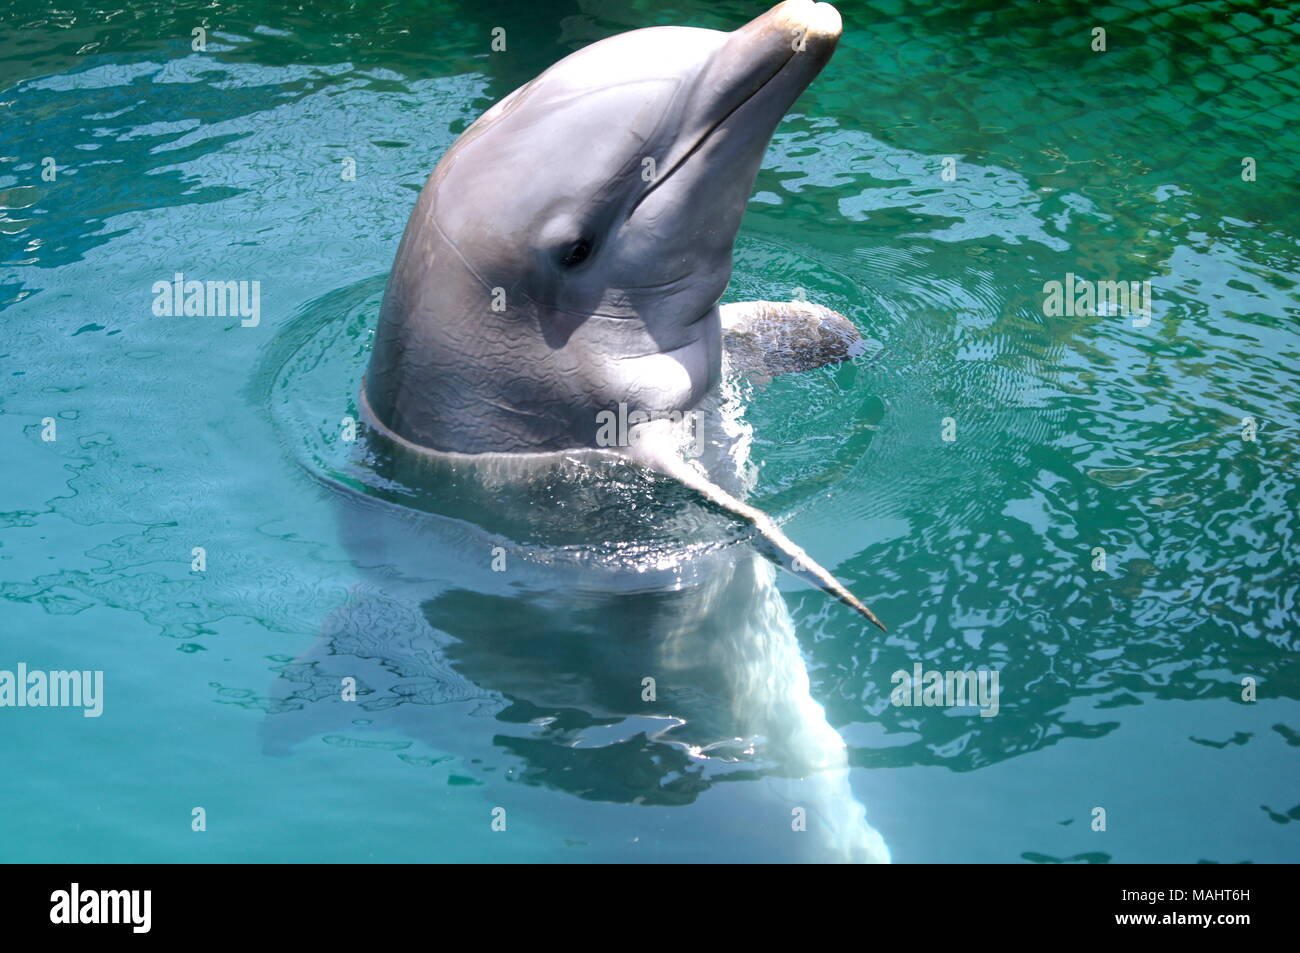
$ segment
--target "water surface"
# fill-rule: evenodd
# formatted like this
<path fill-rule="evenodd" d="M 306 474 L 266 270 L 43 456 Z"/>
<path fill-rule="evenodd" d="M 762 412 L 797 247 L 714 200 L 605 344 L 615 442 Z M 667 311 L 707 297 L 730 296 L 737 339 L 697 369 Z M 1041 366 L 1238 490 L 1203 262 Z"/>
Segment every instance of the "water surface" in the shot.
<path fill-rule="evenodd" d="M 287 13 L 274 3 L 12 6 L 0 16 L 0 445 L 0 667 L 103 669 L 106 713 L 0 709 L 0 859 L 15 861 L 751 860 L 779 854 L 776 834 L 728 828 L 726 808 L 753 779 L 741 754 L 688 752 L 590 685 L 635 634 L 638 600 L 671 600 L 659 582 L 626 596 L 624 615 L 583 614 L 582 594 L 482 577 L 419 609 L 386 597 L 351 527 L 368 525 L 338 484 L 390 505 L 404 496 L 338 436 L 364 365 L 379 296 L 414 197 L 439 155 L 485 107 L 568 52 L 618 31 L 665 22 L 731 29 L 760 12 L 751 4 L 326 3 Z M 742 229 L 728 300 L 806 296 L 850 315 L 872 345 L 857 363 L 778 380 L 746 393 L 757 479 L 751 498 L 891 624 L 887 637 L 797 579 L 777 579 L 817 700 L 848 745 L 852 787 L 896 861 L 1294 861 L 1300 858 L 1297 488 L 1300 58 L 1294 13 L 1227 3 L 1080 4 L 842 3 L 846 32 L 835 58 L 777 131 Z M 663 540 L 690 541 L 687 576 L 745 543 L 721 517 L 623 473 L 614 498 L 643 507 L 642 550 L 607 539 L 551 539 L 557 559 L 654 563 Z M 1000 713 L 890 705 L 891 674 L 923 667 L 999 671 Z M 261 281 L 261 319 L 154 316 L 152 285 L 174 276 Z M 1066 278 L 1152 282 L 1152 317 L 1045 315 L 1043 285 Z M 344 710 L 328 655 L 365 659 L 377 693 Z M 501 535 L 527 545 L 529 528 L 467 522 L 464 547 Z M 517 613 L 512 644 L 475 644 L 466 633 L 499 629 Z M 491 807 L 508 808 L 509 833 L 490 831 Z M 559 685 L 520 682 L 551 662 Z M 508 52 L 489 51 L 492 27 L 507 28 Z M 206 808 L 208 831 L 191 831 L 193 807 Z M 1108 50 L 1089 48 L 1096 25 L 1107 28 Z M 206 572 L 191 572 L 193 547 L 207 550 Z M 521 661 L 522 634 L 535 637 L 537 657 Z M 193 27 L 207 28 L 207 51 L 191 49 Z M 1242 701 L 1242 678 L 1256 679 L 1257 701 Z M 432 627 L 445 641 L 400 640 Z"/>

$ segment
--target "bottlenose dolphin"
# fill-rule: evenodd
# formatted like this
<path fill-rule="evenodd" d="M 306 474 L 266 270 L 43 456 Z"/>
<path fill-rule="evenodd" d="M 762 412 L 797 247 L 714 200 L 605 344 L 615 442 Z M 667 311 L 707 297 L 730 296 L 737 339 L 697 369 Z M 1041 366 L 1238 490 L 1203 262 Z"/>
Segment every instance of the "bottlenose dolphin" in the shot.
<path fill-rule="evenodd" d="M 371 426 L 410 449 L 443 454 L 534 454 L 603 447 L 602 422 L 615 412 L 635 421 L 623 453 L 682 482 L 757 529 L 770 553 L 795 573 L 804 573 L 883 629 L 877 617 L 763 514 L 737 499 L 683 460 L 664 421 L 678 421 L 716 387 L 721 376 L 724 329 L 733 331 L 735 361 L 771 350 L 785 354 L 787 371 L 843 359 L 855 352 L 852 324 L 828 309 L 759 302 L 718 306 L 731 274 L 733 244 L 768 141 L 786 111 L 830 59 L 841 33 L 840 15 L 830 4 L 788 0 L 731 33 L 684 27 L 647 28 L 611 37 L 570 55 L 489 109 L 449 149 L 430 176 L 409 219 L 385 294 L 360 402 Z"/>
<path fill-rule="evenodd" d="M 440 160 L 411 215 L 386 290 L 358 405 L 369 425 L 363 455 L 372 474 L 370 494 L 340 494 L 342 541 L 366 579 L 328 619 L 315 648 L 283 670 L 266 728 L 267 749 L 281 751 L 326 727 L 396 728 L 443 751 L 452 737 L 466 758 L 503 749 L 522 762 L 518 777 L 621 810 L 591 823 L 595 839 L 630 821 L 638 834 L 613 846 L 659 860 L 653 844 L 671 837 L 668 859 L 820 859 L 887 862 L 889 852 L 850 789 L 845 745 L 816 701 L 773 564 L 699 507 L 700 497 L 751 527 L 786 564 L 795 557 L 829 590 L 873 619 L 868 610 L 742 498 L 754 482 L 739 373 L 767 377 L 846 359 L 862 349 L 852 322 L 816 304 L 768 302 L 718 305 L 731 271 L 732 244 L 767 142 L 785 111 L 829 59 L 840 33 L 839 15 L 829 4 L 788 0 L 732 33 L 662 26 L 615 36 L 574 53 L 487 111 Z M 602 418 L 617 407 L 634 420 L 627 442 L 610 447 L 602 437 Z M 706 435 L 689 460 L 683 413 Z M 340 679 L 359 683 L 356 700 L 338 698 Z M 445 718 L 469 705 L 479 717 Z"/>

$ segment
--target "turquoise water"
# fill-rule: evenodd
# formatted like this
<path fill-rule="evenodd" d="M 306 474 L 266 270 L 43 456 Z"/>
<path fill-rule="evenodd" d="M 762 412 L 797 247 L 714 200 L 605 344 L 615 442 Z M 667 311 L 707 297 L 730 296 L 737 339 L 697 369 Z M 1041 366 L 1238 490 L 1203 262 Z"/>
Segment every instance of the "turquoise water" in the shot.
<path fill-rule="evenodd" d="M 567 52 L 614 32 L 663 22 L 732 29 L 762 9 L 744 4 L 330 4 L 288 15 L 272 4 L 7 7 L 0 17 L 0 328 L 0 666 L 104 671 L 103 717 L 56 709 L 0 709 L 0 859 L 8 861 L 704 860 L 785 857 L 781 834 L 736 826 L 734 812 L 782 770 L 728 750 L 691 752 L 659 730 L 678 704 L 701 741 L 725 723 L 706 680 L 647 718 L 607 680 L 639 643 L 638 620 L 665 613 L 679 596 L 658 576 L 612 600 L 584 590 L 593 562 L 639 568 L 685 551 L 684 594 L 745 549 L 743 533 L 681 494 L 622 472 L 584 496 L 581 520 L 565 485 L 502 489 L 449 522 L 403 472 L 343 441 L 385 278 L 416 193 L 441 152 L 481 110 Z M 896 861 L 1294 861 L 1300 858 L 1297 512 L 1300 78 L 1296 13 L 1241 4 L 1022 5 L 842 3 L 846 34 L 834 59 L 777 131 L 742 229 L 729 299 L 808 297 L 853 317 L 871 346 L 851 365 L 783 378 L 744 393 L 759 476 L 751 497 L 891 625 L 887 636 L 793 577 L 777 578 L 819 705 L 847 745 L 852 790 Z M 999 671 L 1000 713 L 890 705 L 891 673 L 913 667 Z M 155 316 L 152 285 L 174 275 L 261 282 L 260 319 Z M 1046 315 L 1043 284 L 1066 278 L 1151 282 L 1151 317 Z M 505 540 L 524 547 L 518 575 L 490 576 L 486 547 Z M 356 704 L 338 701 L 339 673 L 354 673 L 366 691 Z M 488 50 L 496 25 L 509 31 L 505 54 Z M 190 49 L 191 28 L 208 28 L 207 52 Z M 600 535 L 609 506 L 624 536 Z M 494 807 L 508 811 L 508 831 L 490 829 Z M 1107 51 L 1090 49 L 1096 25 L 1107 28 Z"/>

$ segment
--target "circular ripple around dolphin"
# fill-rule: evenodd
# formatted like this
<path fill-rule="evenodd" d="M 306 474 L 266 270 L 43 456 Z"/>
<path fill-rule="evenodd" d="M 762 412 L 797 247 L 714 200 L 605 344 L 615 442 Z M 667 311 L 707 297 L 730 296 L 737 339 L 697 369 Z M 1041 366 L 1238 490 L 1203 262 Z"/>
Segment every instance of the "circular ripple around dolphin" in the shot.
<path fill-rule="evenodd" d="M 531 559 L 552 562 L 598 561 L 632 569 L 674 565 L 692 555 L 738 543 L 745 531 L 694 503 L 687 492 L 629 464 L 594 467 L 576 460 L 521 480 L 482 478 L 474 465 L 435 468 L 400 458 L 379 440 L 368 439 L 359 417 L 357 393 L 367 362 L 385 280 L 381 275 L 325 295 L 306 305 L 281 337 L 282 343 L 266 360 L 254 388 L 269 405 L 278 430 L 290 453 L 312 477 L 330 487 L 419 512 L 459 520 L 525 547 Z M 347 440 L 350 428 L 356 428 L 357 439 Z"/>
<path fill-rule="evenodd" d="M 936 262 L 927 246 L 905 245 L 819 252 L 813 270 L 828 277 L 814 299 L 842 310 L 858 302 L 856 311 L 846 310 L 875 346 L 846 382 L 846 398 L 835 402 L 811 392 L 804 395 L 817 423 L 791 419 L 763 420 L 764 405 L 757 407 L 754 427 L 782 445 L 766 451 L 765 485 L 775 492 L 809 479 L 800 469 L 804 457 L 796 450 L 797 439 L 824 441 L 829 434 L 847 434 L 838 443 L 853 443 L 853 435 L 868 430 L 873 436 L 869 451 L 827 457 L 846 464 L 830 480 L 825 472 L 810 479 L 824 479 L 828 503 L 840 520 L 862 526 L 869 536 L 873 523 L 926 512 L 928 503 L 942 498 L 980 500 L 979 474 L 995 471 L 1007 448 L 1038 447 L 1051 439 L 1063 411 L 1050 400 L 1056 345 L 1042 346 L 1042 317 L 1033 300 L 999 284 L 978 249 L 957 264 Z M 774 386 L 815 389 L 821 383 L 812 375 L 797 375 Z M 964 514 L 943 531 L 956 531 L 973 514 Z M 944 440 L 944 427 L 951 420 L 954 440 Z"/>
<path fill-rule="evenodd" d="M 549 561 L 602 561 L 636 569 L 679 564 L 692 557 L 745 542 L 752 530 L 701 505 L 689 491 L 631 465 L 574 466 L 528 479 L 485 486 L 465 468 L 438 476 L 431 484 L 426 471 L 414 478 L 374 441 L 345 439 L 347 428 L 360 419 L 356 392 L 367 362 L 386 277 L 377 276 L 326 294 L 305 305 L 284 331 L 255 379 L 256 396 L 267 403 L 286 448 L 313 478 L 329 486 L 415 510 L 464 520 L 490 534 L 499 534 L 527 548 L 531 557 Z M 850 475 L 869 444 L 883 405 L 858 383 L 880 348 L 869 326 L 881 316 L 862 316 L 852 282 L 797 252 L 757 240 L 741 241 L 729 300 L 790 299 L 789 281 L 802 279 L 809 298 L 853 316 L 868 338 L 868 354 L 846 365 L 787 376 L 747 390 L 746 418 L 756 432 L 752 455 L 761 472 L 751 499 L 782 523 Z M 817 442 L 818 467 L 793 466 L 793 457 L 806 457 L 809 440 Z"/>

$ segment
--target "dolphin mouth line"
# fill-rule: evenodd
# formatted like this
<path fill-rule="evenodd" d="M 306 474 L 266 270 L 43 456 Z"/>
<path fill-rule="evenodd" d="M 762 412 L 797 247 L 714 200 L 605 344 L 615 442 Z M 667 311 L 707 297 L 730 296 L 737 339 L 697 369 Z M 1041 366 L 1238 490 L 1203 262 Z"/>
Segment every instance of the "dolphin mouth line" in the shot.
<path fill-rule="evenodd" d="M 625 220 L 630 219 L 640 205 L 660 186 L 670 178 L 696 153 L 704 146 L 716 131 L 741 109 L 767 88 L 785 69 L 793 60 L 798 51 L 793 51 L 770 76 L 708 128 L 687 151 L 667 172 L 660 176 L 640 195 L 627 212 Z"/>

